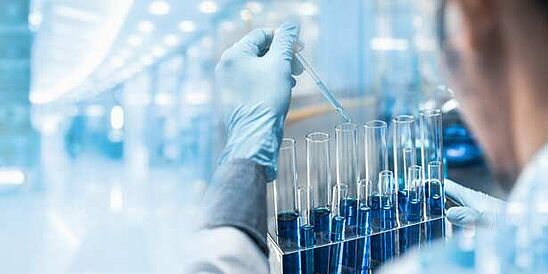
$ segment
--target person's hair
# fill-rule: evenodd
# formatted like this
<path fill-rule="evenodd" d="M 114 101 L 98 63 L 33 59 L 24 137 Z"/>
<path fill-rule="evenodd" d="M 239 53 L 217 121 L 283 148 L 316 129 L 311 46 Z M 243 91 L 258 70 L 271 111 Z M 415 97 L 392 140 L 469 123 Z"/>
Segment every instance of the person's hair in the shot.
<path fill-rule="evenodd" d="M 542 13 L 544 13 L 545 16 L 548 16 L 548 0 L 533 0 L 537 6 L 538 6 Z"/>

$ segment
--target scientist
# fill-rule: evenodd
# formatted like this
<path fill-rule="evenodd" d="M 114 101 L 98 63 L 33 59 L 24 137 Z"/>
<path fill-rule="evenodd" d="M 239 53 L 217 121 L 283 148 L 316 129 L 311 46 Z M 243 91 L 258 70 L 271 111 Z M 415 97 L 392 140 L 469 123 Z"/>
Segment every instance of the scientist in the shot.
<path fill-rule="evenodd" d="M 548 0 L 446 0 L 443 6 L 440 36 L 445 62 L 464 116 L 485 151 L 493 172 L 503 187 L 511 192 L 507 203 L 450 182 L 446 184 L 447 195 L 461 202 L 466 207 L 453 207 L 446 212 L 449 221 L 461 225 L 484 223 L 488 228 L 497 225 L 510 213 L 524 216 L 532 210 L 548 219 L 548 161 L 546 154 L 548 137 Z M 265 237 L 267 229 L 266 210 L 266 183 L 275 178 L 278 149 L 282 138 L 284 121 L 290 104 L 291 90 L 295 85 L 294 76 L 302 71 L 292 64 L 292 49 L 299 36 L 299 25 L 284 22 L 276 31 L 254 30 L 224 53 L 216 69 L 216 74 L 224 104 L 223 109 L 227 135 L 227 142 L 207 195 L 208 209 L 202 228 L 195 236 L 196 243 L 186 273 L 268 273 L 268 251 Z M 544 250 L 548 250 L 548 237 L 535 238 L 528 233 L 530 240 L 526 243 L 544 246 Z M 533 229 L 537 215 L 533 218 L 521 218 L 520 230 Z M 521 260 L 521 268 L 527 273 L 535 259 Z M 422 273 L 416 260 L 402 260 L 406 263 L 415 265 L 416 271 Z M 398 274 L 398 262 L 393 267 Z"/>

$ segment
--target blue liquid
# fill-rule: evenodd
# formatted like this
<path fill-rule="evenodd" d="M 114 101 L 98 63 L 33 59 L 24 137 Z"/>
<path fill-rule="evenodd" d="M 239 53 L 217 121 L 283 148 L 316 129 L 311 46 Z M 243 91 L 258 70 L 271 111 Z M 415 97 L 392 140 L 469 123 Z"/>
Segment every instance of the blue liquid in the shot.
<path fill-rule="evenodd" d="M 409 193 L 401 192 L 399 194 L 399 203 L 400 217 L 403 225 L 408 225 L 413 223 L 417 223 L 421 221 L 423 217 L 423 200 L 414 198 L 412 199 L 408 198 L 418 196 L 413 192 Z M 399 243 L 400 253 L 402 254 L 406 252 L 413 247 L 420 243 L 420 233 L 421 235 L 420 225 L 413 225 L 401 229 L 399 232 Z"/>
<path fill-rule="evenodd" d="M 330 211 L 328 208 L 322 207 L 318 207 L 320 208 L 315 208 L 313 211 L 313 223 L 314 229 L 316 236 L 316 240 L 329 240 L 330 238 Z"/>
<path fill-rule="evenodd" d="M 366 237 L 358 240 L 357 243 L 357 273 L 363 273 L 367 274 L 371 267 L 370 262 L 370 254 L 371 242 L 370 237 Z M 372 232 L 371 221 L 371 209 L 366 205 L 364 205 L 359 208 L 358 213 L 358 236 L 364 236 L 368 235 Z"/>
<path fill-rule="evenodd" d="M 289 251 L 298 249 L 299 235 L 298 214 L 295 212 L 282 212 L 277 215 L 278 235 L 278 240 L 280 247 L 285 251 Z M 300 273 L 300 266 L 301 266 L 299 253 L 292 253 L 294 254 L 285 255 L 283 258 L 283 273 Z"/>
<path fill-rule="evenodd" d="M 357 232 L 356 230 L 357 220 L 357 200 L 353 198 L 347 198 L 342 201 L 341 204 L 342 213 L 346 220 L 345 235 L 345 239 L 349 239 L 356 236 Z M 357 240 L 347 241 L 344 246 L 343 255 L 343 272 L 350 271 L 356 269 L 357 251 Z"/>
<path fill-rule="evenodd" d="M 316 244 L 326 244 L 330 242 L 330 224 L 331 220 L 330 215 L 330 210 L 325 207 L 320 207 L 313 210 L 313 221 L 315 234 Z M 327 273 L 329 268 L 329 256 L 330 250 L 329 246 L 314 249 L 314 269 L 316 273 Z"/>
<path fill-rule="evenodd" d="M 390 231 L 381 234 L 381 245 L 382 243 L 381 250 L 381 262 L 386 262 L 395 256 L 396 252 L 396 244 L 395 240 L 396 232 L 394 231 Z M 384 231 L 389 230 L 395 228 L 396 224 L 396 216 L 394 207 L 390 206 L 386 206 L 381 211 L 381 230 Z"/>
<path fill-rule="evenodd" d="M 426 237 L 429 242 L 433 241 L 437 239 L 445 237 L 445 225 L 443 219 L 438 219 L 440 220 L 431 221 L 426 224 Z M 443 216 L 443 201 L 441 195 L 433 195 L 427 198 L 427 210 L 430 217 L 439 217 Z"/>
<path fill-rule="evenodd" d="M 370 202 L 372 225 L 373 231 L 379 232 L 394 228 L 396 224 L 396 211 L 395 207 L 387 202 L 388 198 L 387 196 L 374 195 L 370 197 Z M 371 254 L 371 267 L 374 269 L 390 259 L 394 256 L 396 251 L 395 240 L 395 231 L 390 231 L 371 237 L 371 250 L 374 250 Z"/>
<path fill-rule="evenodd" d="M 341 208 L 342 212 L 341 213 L 346 219 L 346 224 L 347 228 L 350 227 L 356 226 L 357 222 L 357 200 L 353 198 L 346 198 L 348 199 L 344 199 L 341 203 Z"/>
<path fill-rule="evenodd" d="M 331 246 L 330 252 L 329 267 L 329 273 L 342 273 L 342 268 L 343 250 L 344 244 L 340 242 L 339 244 L 335 244 Z M 339 242 L 344 240 L 345 218 L 341 216 L 335 216 L 332 220 L 332 225 L 331 242 Z"/>
<path fill-rule="evenodd" d="M 314 249 L 310 249 L 301 252 L 301 269 L 303 274 L 314 274 Z M 314 246 L 315 242 L 314 227 L 310 225 L 303 225 L 300 230 L 301 246 L 303 248 L 310 248 Z"/>

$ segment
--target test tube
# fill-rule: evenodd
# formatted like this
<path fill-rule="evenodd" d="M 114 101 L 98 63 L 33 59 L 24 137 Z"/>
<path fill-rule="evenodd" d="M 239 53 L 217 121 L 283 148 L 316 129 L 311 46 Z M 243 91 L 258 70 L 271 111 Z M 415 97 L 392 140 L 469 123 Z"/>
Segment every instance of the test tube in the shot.
<path fill-rule="evenodd" d="M 301 273 L 308 274 L 314 273 L 314 251 L 310 248 L 314 247 L 315 242 L 314 235 L 314 230 L 311 213 L 313 208 L 313 191 L 311 187 L 301 186 L 297 190 L 297 204 L 300 220 L 300 247 L 304 249 L 301 253 Z"/>
<path fill-rule="evenodd" d="M 379 173 L 379 184 L 381 192 L 381 214 L 380 218 L 381 222 L 381 231 L 386 231 L 380 235 L 381 239 L 381 263 L 388 261 L 394 257 L 396 253 L 396 246 L 395 231 L 392 229 L 396 228 L 397 221 L 396 220 L 396 207 L 395 203 L 396 197 L 396 185 L 394 182 L 394 176 L 392 171 L 384 170 Z"/>
<path fill-rule="evenodd" d="M 306 135 L 307 163 L 307 180 L 308 186 L 314 188 L 313 201 L 314 207 L 312 211 L 312 220 L 315 233 L 316 244 L 327 244 L 330 240 L 330 225 L 331 221 L 330 216 L 331 211 L 330 206 L 330 198 L 332 189 L 330 159 L 330 146 L 331 138 L 329 134 L 321 132 L 316 132 Z M 319 247 L 314 250 L 315 271 L 321 273 L 328 273 L 329 247 Z"/>
<path fill-rule="evenodd" d="M 406 194 L 405 185 L 407 173 L 409 167 L 416 164 L 416 149 L 415 142 L 416 138 L 415 129 L 415 120 L 414 116 L 408 115 L 400 115 L 393 118 L 393 147 L 394 169 L 394 175 L 398 188 L 398 206 L 400 218 L 405 215 L 405 207 L 408 203 L 409 198 Z"/>
<path fill-rule="evenodd" d="M 299 224 L 295 198 L 297 183 L 296 163 L 295 140 L 291 139 L 283 139 L 280 147 L 278 163 L 278 174 L 277 178 L 274 182 L 275 193 L 275 207 L 277 219 L 277 230 L 278 242 L 281 248 L 285 251 L 290 251 L 298 249 L 299 239 Z M 300 257 L 297 253 L 287 255 L 284 259 L 283 268 L 283 273 L 299 273 L 300 269 Z"/>
<path fill-rule="evenodd" d="M 343 213 L 346 218 L 347 226 L 352 227 L 356 226 L 357 204 L 357 134 L 357 125 L 352 123 L 343 123 L 336 126 L 335 130 L 336 134 L 336 138 L 337 184 L 344 184 L 348 186 L 348 197 L 342 201 L 343 203 L 342 209 Z"/>
<path fill-rule="evenodd" d="M 348 190 L 348 186 L 344 184 L 336 184 L 333 188 L 333 193 L 331 207 L 332 214 L 331 235 L 331 242 L 340 242 L 344 240 L 345 235 L 345 231 L 346 221 L 343 210 L 343 201 L 347 198 Z M 330 252 L 329 265 L 329 273 L 341 273 L 343 266 L 343 253 L 344 243 L 339 243 L 331 246 Z"/>
<path fill-rule="evenodd" d="M 411 248 L 418 245 L 420 242 L 420 225 L 415 223 L 419 223 L 423 218 L 424 194 L 423 190 L 422 167 L 418 165 L 413 165 L 408 168 L 406 179 L 405 193 L 408 198 L 405 205 L 400 204 L 400 208 L 404 208 L 404 214 L 400 216 L 401 223 L 406 226 L 399 231 L 400 255 L 406 252 Z"/>
<path fill-rule="evenodd" d="M 364 144 L 365 152 L 365 166 L 366 174 L 365 178 L 373 183 L 378 183 L 378 174 L 382 171 L 388 169 L 388 162 L 387 135 L 387 123 L 380 120 L 373 120 L 364 124 L 365 133 L 364 136 L 365 146 Z"/>
<path fill-rule="evenodd" d="M 371 213 L 371 230 L 375 232 L 381 232 L 382 195 L 379 178 L 381 171 L 388 169 L 387 129 L 387 123 L 380 120 L 373 120 L 364 124 L 365 131 L 364 136 L 365 160 L 366 180 L 370 182 L 368 185 L 369 190 L 367 192 L 369 196 L 368 202 Z M 373 269 L 381 265 L 383 255 L 380 251 L 383 244 L 382 242 L 381 235 L 376 235 L 371 237 L 371 248 L 372 252 L 370 258 L 370 268 Z"/>
<path fill-rule="evenodd" d="M 329 205 L 331 186 L 330 148 L 330 138 L 329 134 L 321 132 L 314 132 L 316 133 L 311 133 L 306 136 L 307 162 L 307 185 L 315 190 L 313 198 L 314 203 L 313 216 L 314 227 L 318 240 L 329 239 L 329 221 L 330 210 Z"/>
<path fill-rule="evenodd" d="M 443 138 L 442 113 L 440 109 L 420 110 L 420 129 L 421 151 L 423 171 L 426 174 L 428 163 L 435 161 L 443 162 Z M 427 178 L 424 174 L 423 178 Z"/>
<path fill-rule="evenodd" d="M 350 238 L 356 236 L 357 214 L 357 185 L 358 181 L 357 164 L 357 125 L 352 123 L 339 124 L 335 129 L 336 133 L 337 172 L 337 184 L 344 184 L 348 186 L 348 197 L 342 201 L 341 209 L 346 220 L 345 237 Z M 356 241 L 349 241 L 344 245 L 343 267 L 346 269 L 356 269 Z"/>
<path fill-rule="evenodd" d="M 426 204 L 427 214 L 429 218 L 438 218 L 444 216 L 444 202 L 445 196 L 444 191 L 442 169 L 442 163 L 438 161 L 432 161 L 428 163 L 427 182 L 427 200 Z M 431 242 L 436 239 L 444 237 L 445 233 L 444 219 L 435 219 L 427 223 L 427 241 Z"/>
<path fill-rule="evenodd" d="M 358 266 L 357 273 L 369 273 L 370 267 L 370 259 L 371 241 L 370 237 L 365 237 L 371 234 L 372 230 L 371 217 L 371 210 L 369 206 L 370 192 L 372 182 L 366 179 L 361 179 L 358 184 L 358 234 L 361 238 L 357 241 L 357 268 Z"/>
<path fill-rule="evenodd" d="M 423 177 L 425 180 L 426 214 L 430 219 L 444 216 L 445 203 L 443 159 L 443 136 L 442 113 L 440 109 L 429 109 L 420 111 L 420 128 L 421 151 L 423 171 Z M 436 238 L 444 237 L 445 233 L 444 220 L 437 220 L 427 223 L 427 240 L 430 241 Z"/>

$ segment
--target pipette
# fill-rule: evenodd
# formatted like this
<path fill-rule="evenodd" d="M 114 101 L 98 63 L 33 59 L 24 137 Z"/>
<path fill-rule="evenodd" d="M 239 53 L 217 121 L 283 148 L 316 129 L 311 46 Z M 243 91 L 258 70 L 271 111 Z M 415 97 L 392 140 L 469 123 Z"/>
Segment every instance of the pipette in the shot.
<path fill-rule="evenodd" d="M 346 112 L 343 108 L 341 104 L 334 96 L 332 92 L 328 90 L 328 89 L 324 83 L 319 77 L 315 71 L 310 64 L 302 54 L 301 52 L 304 47 L 302 43 L 298 42 L 294 50 L 294 55 L 296 59 L 300 64 L 303 68 L 313 80 L 326 100 L 334 107 L 336 111 L 340 113 L 346 122 L 351 122 L 350 116 Z"/>

